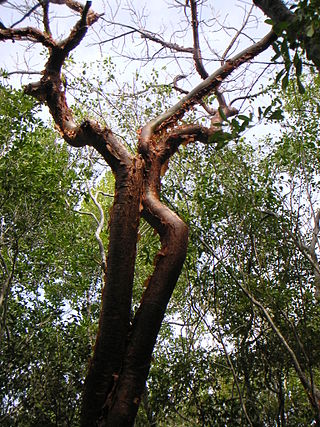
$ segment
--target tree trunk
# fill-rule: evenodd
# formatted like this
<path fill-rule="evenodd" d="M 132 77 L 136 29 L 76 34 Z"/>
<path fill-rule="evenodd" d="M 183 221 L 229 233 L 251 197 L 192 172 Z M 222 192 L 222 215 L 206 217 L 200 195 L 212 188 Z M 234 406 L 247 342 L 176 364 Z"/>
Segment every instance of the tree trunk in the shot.
<path fill-rule="evenodd" d="M 134 159 L 129 166 L 121 164 L 116 173 L 115 197 L 110 220 L 110 233 L 106 272 L 102 300 L 102 307 L 99 322 L 99 326 L 93 355 L 86 379 L 82 407 L 82 418 L 81 423 L 82 427 L 97 426 L 96 421 L 101 417 L 102 409 L 108 394 L 112 389 L 122 366 L 126 340 L 129 328 L 136 248 L 141 207 L 141 194 L 143 179 L 142 175 L 143 171 L 141 159 Z"/>
<path fill-rule="evenodd" d="M 225 99 L 218 91 L 221 82 L 235 70 L 268 48 L 277 36 L 272 32 L 223 63 L 211 76 L 206 71 L 202 62 L 199 40 L 196 2 L 192 0 L 192 18 L 194 47 L 191 51 L 198 71 L 203 81 L 170 108 L 147 123 L 139 132 L 138 154 L 134 157 L 109 128 L 89 119 L 78 124 L 68 104 L 62 77 L 62 68 L 71 51 L 78 46 L 86 34 L 88 28 L 102 16 L 91 11 L 89 0 L 83 6 L 79 1 L 68 0 L 65 5 L 81 15 L 65 39 L 54 40 L 49 30 L 47 9 L 44 9 L 45 32 L 34 28 L 0 29 L 0 40 L 22 40 L 40 43 L 47 48 L 49 55 L 40 80 L 27 86 L 25 92 L 48 106 L 57 129 L 68 144 L 74 147 L 92 146 L 112 169 L 116 179 L 114 204 L 111 212 L 109 245 L 98 333 L 84 386 L 81 420 L 81 427 L 106 426 L 133 426 L 150 367 L 151 356 L 167 306 L 181 271 L 187 250 L 188 226 L 159 199 L 161 169 L 181 145 L 199 141 L 206 144 L 211 143 L 213 134 L 220 129 L 216 126 L 205 127 L 197 123 L 187 125 L 179 120 L 197 104 L 203 105 L 204 98 L 216 92 L 220 109 L 213 112 L 219 123 L 223 120 L 219 110 L 229 117 L 237 113 L 236 109 L 226 105 Z M 143 296 L 139 308 L 130 326 L 132 291 L 139 222 L 142 215 L 160 236 L 161 248 L 156 257 L 154 270 Z"/>
<path fill-rule="evenodd" d="M 133 159 L 131 168 L 121 166 L 116 172 L 116 194 L 110 222 L 110 236 L 105 285 L 98 333 L 93 356 L 86 379 L 82 410 L 81 426 L 86 427 L 99 425 L 100 427 L 129 426 L 133 425 L 144 390 L 150 367 L 151 357 L 167 306 L 181 271 L 186 256 L 188 237 L 188 228 L 180 218 L 159 200 L 160 173 L 163 160 L 159 154 L 152 153 L 152 160 L 148 159 L 144 162 L 139 155 Z M 142 299 L 140 306 L 130 327 L 131 300 L 138 227 L 141 212 L 144 217 L 159 234 L 161 242 L 161 248 L 156 257 L 155 268 Z"/>

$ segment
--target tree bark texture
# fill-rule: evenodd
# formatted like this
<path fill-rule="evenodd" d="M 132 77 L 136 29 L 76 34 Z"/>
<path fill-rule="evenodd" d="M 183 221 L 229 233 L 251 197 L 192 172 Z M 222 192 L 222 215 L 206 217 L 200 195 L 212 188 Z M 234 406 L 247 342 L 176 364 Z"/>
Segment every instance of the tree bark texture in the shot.
<path fill-rule="evenodd" d="M 125 351 L 129 327 L 131 310 L 132 288 L 134 272 L 137 238 L 141 207 L 141 194 L 143 179 L 142 160 L 134 159 L 129 167 L 121 165 L 116 175 L 115 196 L 110 221 L 110 232 L 105 281 L 102 298 L 102 305 L 97 336 L 93 355 L 86 379 L 82 407 L 82 426 L 96 425 L 96 420 L 101 417 L 103 407 L 109 394 L 115 386 L 117 378 L 121 370 Z"/>

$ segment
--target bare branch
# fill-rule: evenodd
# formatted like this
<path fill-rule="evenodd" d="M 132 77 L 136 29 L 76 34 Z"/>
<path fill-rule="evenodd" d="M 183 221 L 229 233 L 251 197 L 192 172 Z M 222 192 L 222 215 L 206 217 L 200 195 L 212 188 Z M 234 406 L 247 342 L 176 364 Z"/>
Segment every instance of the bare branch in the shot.
<path fill-rule="evenodd" d="M 14 276 L 17 260 L 18 259 L 19 247 L 17 241 L 16 243 L 14 251 L 11 262 L 11 266 L 10 270 L 1 253 L 1 259 L 5 269 L 6 273 L 6 278 L 1 286 L 0 293 L 0 341 L 2 335 L 1 331 L 3 323 L 5 322 L 6 310 L 5 306 L 5 302 L 10 291 L 10 287 L 12 283 Z"/>
<path fill-rule="evenodd" d="M 159 44 L 165 48 L 167 48 L 173 51 L 179 52 L 192 53 L 193 53 L 193 48 L 188 47 L 186 48 L 175 43 L 171 43 L 163 40 L 150 33 L 140 31 L 138 32 L 140 33 L 142 38 L 148 39 Z"/>
<path fill-rule="evenodd" d="M 314 227 L 312 235 L 312 241 L 311 241 L 309 249 L 311 253 L 314 253 L 315 251 L 316 245 L 318 241 L 319 229 L 320 214 L 320 210 L 318 210 L 314 218 Z"/>
<path fill-rule="evenodd" d="M 30 41 L 36 43 L 40 43 L 44 46 L 48 48 L 52 48 L 56 46 L 56 44 L 50 35 L 46 34 L 35 28 L 29 27 L 25 27 L 27 28 L 17 29 L 8 28 L 6 29 L 0 29 L 0 41 L 10 40 L 17 41 Z"/>
<path fill-rule="evenodd" d="M 112 22 L 104 19 L 106 23 L 128 29 L 129 31 L 122 34 L 113 38 L 102 40 L 97 44 L 103 44 L 118 38 L 123 37 L 127 35 L 135 32 L 141 35 L 141 38 L 149 40 L 159 44 L 164 47 L 177 52 L 193 53 L 193 47 L 184 47 L 174 43 L 167 42 L 160 38 L 155 34 L 149 31 L 139 29 L 133 26 L 116 22 Z"/>
<path fill-rule="evenodd" d="M 258 307 L 261 311 L 273 330 L 276 334 L 280 340 L 282 344 L 288 352 L 291 358 L 302 385 L 305 389 L 308 397 L 311 402 L 312 406 L 318 410 L 319 406 L 318 402 L 320 401 L 320 391 L 312 385 L 306 376 L 297 358 L 295 353 L 281 332 L 275 324 L 272 318 L 267 310 L 262 303 L 255 299 L 255 297 L 251 294 L 247 288 L 243 286 L 233 273 L 229 267 L 225 266 L 225 268 L 228 273 L 254 305 Z M 313 395 L 315 398 L 314 400 Z"/>
<path fill-rule="evenodd" d="M 87 32 L 88 26 L 94 23 L 100 17 L 95 14 L 89 25 L 87 18 L 90 6 L 91 6 L 91 1 L 87 1 L 85 6 L 82 10 L 80 19 L 71 31 L 68 37 L 60 42 L 56 45 L 56 49 L 52 49 L 50 57 L 46 65 L 46 69 L 52 71 L 60 71 L 63 64 L 66 58 L 72 50 L 76 48 L 81 42 Z"/>
<path fill-rule="evenodd" d="M 236 373 L 234 365 L 230 356 L 229 355 L 227 348 L 224 342 L 222 334 L 220 328 L 220 324 L 218 321 L 218 328 L 219 340 L 222 345 L 225 356 L 226 356 L 227 362 L 231 370 L 236 386 L 238 393 L 241 406 L 244 414 L 247 420 L 250 427 L 253 427 L 253 424 L 248 414 L 243 396 L 240 387 L 237 374 Z M 215 308 L 216 316 L 218 316 L 217 311 Z"/>
<path fill-rule="evenodd" d="M 42 75 L 42 72 L 40 71 L 29 71 L 17 70 L 15 71 L 10 72 L 4 71 L 2 73 L 4 77 L 5 77 L 13 75 Z"/>
<path fill-rule="evenodd" d="M 209 76 L 203 65 L 202 57 L 200 47 L 199 38 L 199 34 L 198 29 L 199 25 L 197 13 L 197 0 L 190 0 L 191 11 L 192 21 L 193 39 L 194 43 L 193 57 L 195 62 L 196 69 L 202 79 L 206 79 Z"/>
<path fill-rule="evenodd" d="M 34 12 L 41 4 L 39 3 L 37 4 L 30 9 L 24 16 L 13 24 L 12 24 L 10 28 L 13 28 L 18 25 L 22 22 Z"/>
<path fill-rule="evenodd" d="M 0 259 L 2 263 L 3 267 L 3 271 L 4 270 L 6 275 L 8 276 L 9 275 L 9 271 L 8 266 L 1 252 L 0 253 Z"/>
<path fill-rule="evenodd" d="M 316 296 L 319 300 L 320 296 L 320 267 L 316 253 L 315 246 L 318 240 L 318 236 L 320 229 L 320 223 L 319 225 L 320 217 L 320 209 L 316 215 L 314 219 L 315 224 L 314 225 L 313 233 L 311 242 L 309 247 L 305 244 L 300 236 L 295 234 L 290 230 L 286 229 L 286 230 L 301 253 L 311 265 L 313 269 L 315 276 Z M 261 211 L 273 216 L 279 218 L 278 214 L 272 211 L 266 210 Z"/>
<path fill-rule="evenodd" d="M 47 1 L 42 4 L 43 12 L 43 20 L 45 32 L 48 34 L 51 34 L 49 19 L 49 1 Z"/>
<path fill-rule="evenodd" d="M 224 96 L 217 87 L 214 91 L 218 100 L 219 106 L 227 117 L 229 117 L 238 113 L 237 109 L 231 107 L 231 103 L 228 107 Z M 218 114 L 218 110 L 209 106 L 202 100 L 199 103 L 203 108 L 212 118 L 212 124 L 219 123 L 223 120 L 220 114 Z M 173 88 L 180 93 L 184 94 L 188 94 L 189 92 L 177 86 L 177 82 L 188 76 L 179 75 L 174 78 L 173 83 Z"/>
<path fill-rule="evenodd" d="M 66 0 L 61 2 L 65 3 L 64 4 L 72 10 L 82 15 L 82 17 L 85 17 L 87 26 L 90 26 L 98 20 L 101 15 L 100 16 L 90 9 L 92 2 L 93 1 L 87 1 L 84 7 L 82 3 L 81 3 L 75 0 Z M 59 1 L 55 1 L 56 4 Z"/>
<path fill-rule="evenodd" d="M 141 131 L 140 140 L 140 151 L 144 152 L 146 149 L 144 145 L 149 143 L 155 131 L 173 126 L 177 120 L 182 118 L 185 113 L 191 109 L 194 105 L 199 103 L 203 98 L 211 93 L 219 86 L 222 81 L 241 65 L 249 61 L 260 53 L 267 49 L 277 37 L 273 31 L 270 31 L 263 39 L 247 48 L 229 60 L 215 72 L 188 93 L 185 97 L 172 107 L 144 126 Z"/>
<path fill-rule="evenodd" d="M 247 24 L 249 19 L 251 15 L 252 10 L 254 6 L 252 5 L 249 11 L 240 28 L 236 33 L 232 39 L 222 55 L 222 64 L 223 64 L 228 53 L 229 53 L 236 41 L 242 33 Z"/>
<path fill-rule="evenodd" d="M 314 263 L 318 268 L 314 268 L 315 282 L 316 291 L 315 295 L 318 300 L 320 300 L 320 270 L 318 258 L 316 252 L 316 246 L 318 242 L 318 237 L 320 229 L 320 223 L 319 225 L 320 217 L 320 210 L 318 210 L 314 218 L 314 226 L 312 235 L 312 239 L 309 247 L 309 251 L 312 259 Z"/>
<path fill-rule="evenodd" d="M 106 256 L 104 246 L 102 240 L 100 236 L 104 223 L 104 214 L 101 206 L 97 201 L 97 200 L 96 196 L 93 196 L 91 191 L 88 186 L 88 190 L 90 197 L 99 210 L 100 216 L 100 220 L 98 220 L 97 216 L 92 212 L 89 211 L 75 210 L 76 213 L 83 215 L 89 216 L 93 218 L 97 225 L 97 228 L 95 232 L 95 237 L 98 243 L 100 255 L 101 257 L 101 267 L 103 274 L 104 274 L 106 266 Z M 102 216 L 101 214 L 102 211 Z"/>
<path fill-rule="evenodd" d="M 188 94 L 189 92 L 177 86 L 178 81 L 179 81 L 187 77 L 186 75 L 177 75 L 173 80 L 172 84 L 174 89 L 178 92 L 184 94 Z"/>
<path fill-rule="evenodd" d="M 95 216 L 95 219 L 97 223 L 97 228 L 95 232 L 95 237 L 98 243 L 101 259 L 101 266 L 103 273 L 105 272 L 106 264 L 106 255 L 103 242 L 100 235 L 104 226 L 105 219 L 104 212 L 101 205 L 98 201 L 97 196 L 98 198 L 98 191 L 95 196 L 92 193 L 87 183 L 87 187 L 89 195 L 91 199 L 92 200 L 99 211 L 100 219 L 98 220 Z"/>

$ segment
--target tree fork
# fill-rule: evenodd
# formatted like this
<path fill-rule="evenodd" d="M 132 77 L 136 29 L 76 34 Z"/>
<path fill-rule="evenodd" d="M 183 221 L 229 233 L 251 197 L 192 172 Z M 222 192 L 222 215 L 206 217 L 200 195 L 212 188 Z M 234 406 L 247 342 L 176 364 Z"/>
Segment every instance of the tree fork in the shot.
<path fill-rule="evenodd" d="M 133 425 L 145 387 L 150 368 L 151 357 L 162 322 L 171 296 L 181 272 L 186 255 L 188 242 L 188 227 L 179 217 L 159 200 L 160 175 L 162 160 L 159 154 L 154 156 L 149 152 L 154 159 L 150 162 L 146 159 L 145 193 L 143 199 L 143 216 L 159 234 L 161 243 L 161 248 L 156 257 L 155 267 L 147 288 L 143 295 L 140 306 L 134 318 L 129 334 L 121 371 L 114 388 L 106 400 L 104 417 L 100 420 L 99 427 L 127 427 Z"/>

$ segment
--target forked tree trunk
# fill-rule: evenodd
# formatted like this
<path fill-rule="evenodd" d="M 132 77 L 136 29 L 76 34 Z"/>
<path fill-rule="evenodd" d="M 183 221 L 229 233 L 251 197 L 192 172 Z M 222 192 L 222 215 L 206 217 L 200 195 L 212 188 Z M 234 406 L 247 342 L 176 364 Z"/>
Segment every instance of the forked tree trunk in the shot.
<path fill-rule="evenodd" d="M 125 167 L 125 172 L 116 172 L 116 195 L 111 217 L 109 246 L 105 287 L 103 295 L 103 305 L 100 318 L 98 335 L 93 356 L 85 384 L 81 425 L 85 427 L 96 426 L 133 426 L 150 368 L 151 356 L 167 306 L 181 271 L 186 254 L 188 237 L 188 228 L 178 216 L 159 201 L 160 173 L 163 159 L 160 154 L 150 152 L 143 162 L 139 155 L 131 161 L 135 166 Z M 160 235 L 161 248 L 157 255 L 153 274 L 150 278 L 139 308 L 130 326 L 129 321 L 131 302 L 134 264 L 136 252 L 137 233 L 140 213 Z"/>

